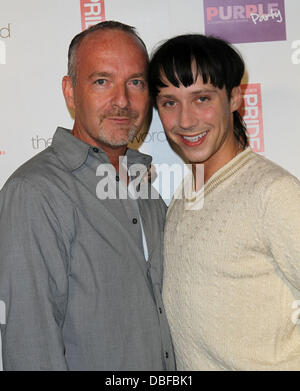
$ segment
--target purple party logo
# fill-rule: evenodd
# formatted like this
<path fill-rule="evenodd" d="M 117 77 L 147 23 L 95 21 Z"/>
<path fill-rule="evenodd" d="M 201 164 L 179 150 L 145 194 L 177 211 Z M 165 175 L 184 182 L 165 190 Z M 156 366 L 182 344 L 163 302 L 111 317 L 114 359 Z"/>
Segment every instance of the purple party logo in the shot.
<path fill-rule="evenodd" d="M 204 0 L 205 30 L 206 34 L 220 37 L 232 43 L 260 42 L 269 41 L 279 41 L 286 40 L 286 32 L 285 13 L 284 0 L 271 1 L 265 0 L 256 1 L 246 0 Z"/>

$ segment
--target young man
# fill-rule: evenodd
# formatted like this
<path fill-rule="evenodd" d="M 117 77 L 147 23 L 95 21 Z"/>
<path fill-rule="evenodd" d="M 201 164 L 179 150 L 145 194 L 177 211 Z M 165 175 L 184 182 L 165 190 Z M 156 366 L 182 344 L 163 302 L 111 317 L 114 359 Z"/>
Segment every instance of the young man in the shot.
<path fill-rule="evenodd" d="M 165 232 L 165 260 L 163 298 L 173 338 L 178 370 L 300 370 L 300 333 L 297 317 L 297 302 L 300 298 L 300 185 L 298 180 L 283 169 L 263 157 L 252 152 L 248 146 L 245 128 L 237 111 L 242 103 L 240 85 L 244 70 L 243 60 L 231 46 L 219 39 L 197 35 L 185 35 L 173 38 L 166 42 L 155 52 L 151 61 L 149 81 L 152 95 L 167 136 L 190 164 L 204 164 L 203 186 L 195 177 L 192 181 L 195 190 L 194 199 L 188 199 L 185 195 L 180 199 L 173 199 L 168 211 Z"/>
<path fill-rule="evenodd" d="M 162 268 L 162 234 L 165 216 L 165 205 L 161 199 L 102 198 L 102 194 L 98 194 L 99 168 L 110 167 L 109 185 L 126 192 L 130 174 L 125 173 L 123 180 L 119 170 L 119 158 L 125 155 L 129 169 L 136 163 L 150 165 L 151 157 L 129 149 L 127 145 L 145 122 L 149 107 L 147 76 L 148 57 L 145 46 L 132 27 L 116 22 L 103 22 L 79 34 L 72 40 L 69 50 L 69 73 L 63 80 L 63 90 L 67 105 L 76 114 L 72 132 L 62 128 L 57 129 L 51 146 L 17 170 L 2 189 L 0 199 L 0 298 L 6 307 L 6 324 L 1 326 L 3 347 L 3 365 L 5 370 L 169 370 L 175 369 L 171 339 L 161 296 Z"/>

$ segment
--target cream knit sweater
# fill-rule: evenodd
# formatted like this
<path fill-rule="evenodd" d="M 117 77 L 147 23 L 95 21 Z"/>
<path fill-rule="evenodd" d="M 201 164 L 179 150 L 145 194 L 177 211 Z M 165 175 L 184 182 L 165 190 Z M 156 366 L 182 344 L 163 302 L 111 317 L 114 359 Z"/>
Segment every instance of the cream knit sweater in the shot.
<path fill-rule="evenodd" d="M 261 156 L 254 153 L 248 148 L 233 159 L 212 176 L 204 187 L 204 208 L 192 210 L 184 199 L 173 200 L 168 211 L 165 233 L 165 262 L 163 296 L 174 344 L 178 370 L 300 370 L 300 330 L 298 317 L 300 305 L 300 182 L 283 169 Z"/>

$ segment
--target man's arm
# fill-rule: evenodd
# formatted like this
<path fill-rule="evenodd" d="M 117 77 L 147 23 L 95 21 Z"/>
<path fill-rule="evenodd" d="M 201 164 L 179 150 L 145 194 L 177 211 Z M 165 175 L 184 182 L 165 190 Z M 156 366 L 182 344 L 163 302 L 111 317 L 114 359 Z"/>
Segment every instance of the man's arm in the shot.
<path fill-rule="evenodd" d="M 1 326 L 3 363 L 4 370 L 68 370 L 64 352 L 64 342 L 62 336 L 62 327 L 64 320 L 67 302 L 68 284 L 68 254 L 63 238 L 61 227 L 56 215 L 52 202 L 47 197 L 25 180 L 13 180 L 3 188 L 0 194 L 0 299 L 5 303 L 6 313 L 6 324 Z"/>
<path fill-rule="evenodd" d="M 264 221 L 263 231 L 275 262 L 285 277 L 296 289 L 300 290 L 300 184 L 298 180 L 290 175 L 276 179 L 268 188 L 267 193 L 267 201 L 263 223 Z"/>

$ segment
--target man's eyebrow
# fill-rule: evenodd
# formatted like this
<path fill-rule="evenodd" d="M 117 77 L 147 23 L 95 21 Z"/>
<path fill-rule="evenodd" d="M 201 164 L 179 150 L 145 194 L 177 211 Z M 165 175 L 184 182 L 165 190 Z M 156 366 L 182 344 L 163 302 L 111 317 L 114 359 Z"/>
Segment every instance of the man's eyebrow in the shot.
<path fill-rule="evenodd" d="M 137 73 L 133 74 L 129 77 L 130 79 L 135 78 L 146 78 L 146 73 L 144 72 L 139 72 L 141 73 Z"/>
<path fill-rule="evenodd" d="M 163 94 L 159 93 L 157 97 L 158 99 L 163 98 L 171 99 L 175 98 L 175 95 L 167 94 Z"/>
<path fill-rule="evenodd" d="M 92 73 L 90 76 L 89 74 L 89 79 L 91 79 L 103 77 L 110 77 L 111 75 L 110 73 L 106 72 L 96 72 Z"/>
<path fill-rule="evenodd" d="M 89 79 L 99 78 L 104 77 L 112 77 L 112 74 L 108 72 L 93 72 L 90 76 L 89 74 Z M 128 79 L 139 78 L 145 78 L 146 80 L 146 73 L 144 72 L 139 72 L 141 73 L 137 73 L 130 75 Z"/>
<path fill-rule="evenodd" d="M 217 93 L 217 88 L 204 88 L 199 90 L 193 91 L 190 93 L 194 95 L 200 94 L 211 93 Z"/>
<path fill-rule="evenodd" d="M 211 93 L 217 93 L 217 88 L 213 89 L 203 89 L 192 91 L 189 93 L 192 95 L 204 94 Z M 158 96 L 158 98 L 166 98 L 170 99 L 172 98 L 176 98 L 176 95 L 171 94 L 167 94 L 159 93 Z"/>

